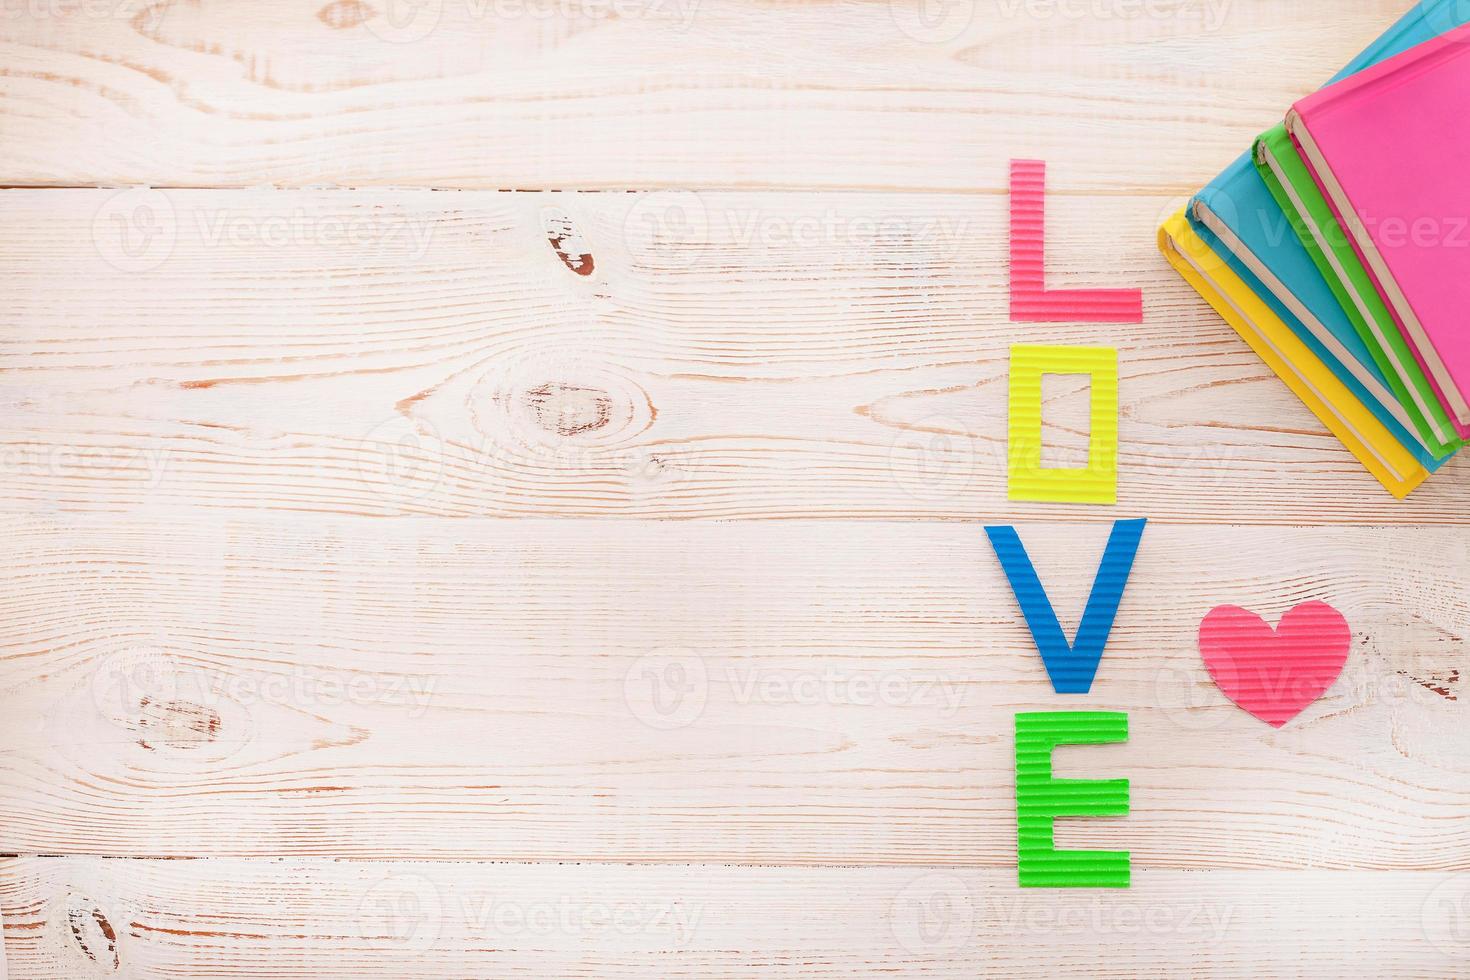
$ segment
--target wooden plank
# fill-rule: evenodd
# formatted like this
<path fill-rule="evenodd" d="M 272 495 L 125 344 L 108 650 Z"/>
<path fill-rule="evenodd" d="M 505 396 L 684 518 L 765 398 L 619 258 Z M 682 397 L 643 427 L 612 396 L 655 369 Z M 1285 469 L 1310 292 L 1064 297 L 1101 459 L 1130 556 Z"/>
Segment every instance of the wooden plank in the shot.
<path fill-rule="evenodd" d="M 1006 977 L 1229 977 L 1458 976 L 1470 951 L 1470 875 L 1352 872 L 1143 872 L 1128 892 L 1017 890 L 1011 873 L 939 868 L 914 869 L 508 864 L 319 861 L 136 861 L 72 857 L 0 860 L 0 893 L 13 980 L 109 977 L 389 977 L 401 980 L 448 977 L 824 977 L 839 976 Z"/>
<path fill-rule="evenodd" d="M 0 376 L 7 461 L 0 482 L 7 509 L 33 512 L 213 508 L 387 515 L 925 519 L 1056 516 L 1057 507 L 1007 502 L 1004 457 L 1008 346 L 1018 341 L 1117 345 L 1121 356 L 1120 511 L 1189 523 L 1463 523 L 1470 508 L 1470 482 L 1459 459 L 1399 506 L 1155 253 L 1151 230 L 1175 199 L 1074 196 L 1053 207 L 1053 285 L 1142 285 L 1147 310 L 1143 325 L 1010 324 L 1006 308 L 1006 199 L 984 195 L 514 194 L 409 192 L 11 191 L 0 194 L 0 305 L 6 319 Z M 1059 447 L 1085 446 L 1083 390 L 1047 404 Z M 1112 520 L 1111 509 L 1068 510 L 1087 520 Z"/>
<path fill-rule="evenodd" d="M 0 181 L 13 185 L 381 185 L 490 188 L 785 188 L 992 191 L 1002 187 L 1005 157 L 1031 155 L 1079 161 L 1073 183 L 1091 190 L 1193 189 L 1214 174 L 1298 98 L 1320 84 L 1402 14 L 1406 0 L 1342 0 L 1330 6 L 1255 0 L 961 0 L 938 7 L 923 0 L 752 4 L 729 0 L 384 0 L 127 3 L 19 3 L 0 26 Z"/>
<path fill-rule="evenodd" d="M 1061 750 L 1063 771 L 1132 778 L 1133 810 L 1127 819 L 1067 822 L 1067 841 L 1128 848 L 1145 868 L 1470 870 L 1470 769 L 1463 751 L 1467 715 L 1462 656 L 1470 590 L 1470 530 L 1149 527 L 1092 695 L 1056 697 L 979 526 L 856 522 L 404 521 L 279 515 L 232 520 L 188 514 L 165 517 L 9 518 L 0 527 L 8 546 L 0 686 L 0 852 L 184 856 L 346 855 L 364 857 L 1014 866 L 1013 715 L 1017 710 L 1122 709 L 1132 713 L 1129 744 Z M 1195 648 L 1196 624 L 1214 604 L 1237 603 L 1274 620 L 1305 599 L 1326 599 L 1345 612 L 1357 638 L 1347 671 L 1324 699 L 1279 733 L 1231 706 L 1203 673 Z M 1067 631 L 1075 629 L 1106 536 L 1102 527 L 1027 522 L 1021 530 Z"/>
<path fill-rule="evenodd" d="M 0 854 L 0 917 L 11 977 L 107 977 L 1190 976 L 1458 976 L 1470 955 L 1470 795 L 1463 654 L 1470 603 L 1466 463 L 1454 462 L 1408 503 L 1396 506 L 1152 251 L 1152 228 L 1272 119 L 1401 14 L 1407 0 L 1283 4 L 1269 0 L 970 0 L 754 5 L 727 0 L 278 0 L 144 4 L 28 3 L 0 15 L 0 185 L 142 184 L 169 190 L 0 190 L 0 677 Z M 1020 341 L 1118 345 L 1123 367 L 1121 506 L 1089 509 L 1010 504 L 1003 483 L 1007 345 Z M 1061 824 L 1062 846 L 1131 849 L 1134 888 L 1106 895 L 1015 888 L 1011 723 L 1016 710 L 1127 709 L 1130 742 L 1058 752 L 1061 774 L 1131 778 L 1130 816 Z M 1229 705 L 1199 667 L 1194 628 L 1212 605 L 1238 602 L 1274 620 L 1295 603 L 1322 597 L 1346 612 L 1355 634 L 1347 673 L 1299 722 L 1275 732 Z M 1070 632 L 1112 518 L 1154 518 L 1093 695 L 1053 696 L 979 523 L 1016 521 Z M 1141 326 L 1013 325 L 1005 313 L 1005 172 L 1013 155 L 1049 159 L 1052 285 L 1143 287 Z M 1054 377 L 1046 384 L 1047 461 L 1075 463 L 1085 438 L 1086 388 Z M 429 188 L 666 188 L 641 194 L 436 192 Z"/>

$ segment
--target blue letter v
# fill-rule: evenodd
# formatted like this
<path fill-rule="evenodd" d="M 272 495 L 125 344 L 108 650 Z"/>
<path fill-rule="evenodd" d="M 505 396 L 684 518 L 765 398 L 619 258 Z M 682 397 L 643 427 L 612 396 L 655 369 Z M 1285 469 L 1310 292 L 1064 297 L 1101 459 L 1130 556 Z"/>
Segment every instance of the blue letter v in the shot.
<path fill-rule="evenodd" d="M 1115 521 L 1074 641 L 1069 645 L 1031 561 L 1013 526 L 986 527 L 986 532 L 1020 606 L 1056 693 L 1087 693 L 1091 686 L 1123 593 L 1147 519 Z"/>

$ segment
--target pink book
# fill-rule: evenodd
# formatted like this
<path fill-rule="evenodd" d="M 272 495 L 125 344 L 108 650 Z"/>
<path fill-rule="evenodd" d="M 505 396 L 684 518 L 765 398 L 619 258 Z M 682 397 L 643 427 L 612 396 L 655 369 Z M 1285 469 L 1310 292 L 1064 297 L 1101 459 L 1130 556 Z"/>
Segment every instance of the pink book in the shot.
<path fill-rule="evenodd" d="M 1297 102 L 1287 117 L 1287 126 L 1303 157 L 1461 435 L 1470 437 L 1470 25 L 1462 26 Z"/>

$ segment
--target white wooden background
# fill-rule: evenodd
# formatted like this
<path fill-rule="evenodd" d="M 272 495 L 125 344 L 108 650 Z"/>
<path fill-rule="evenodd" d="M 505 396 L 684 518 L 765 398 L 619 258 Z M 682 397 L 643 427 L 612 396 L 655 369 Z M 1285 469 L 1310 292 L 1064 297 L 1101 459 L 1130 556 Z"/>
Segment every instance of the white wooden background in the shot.
<path fill-rule="evenodd" d="M 787 3 L 717 0 L 4 0 L 0 29 L 0 538 L 0 911 L 11 978 L 304 977 L 1455 976 L 1470 964 L 1469 463 L 1455 461 L 1405 503 L 1394 503 L 1154 252 L 1155 225 L 1264 127 L 1400 15 L 1410 0 L 845 0 Z M 1004 484 L 1006 353 L 1015 341 L 1116 345 L 1121 353 L 1121 481 L 1117 508 L 1008 504 Z M 1133 779 L 1129 817 L 1060 824 L 1062 844 L 1133 850 L 1129 892 L 1021 891 L 1015 886 L 1011 718 L 1018 709 L 1127 709 L 1130 743 L 1059 751 L 1062 772 Z M 1353 623 L 1354 650 L 1343 678 L 1298 721 L 1276 732 L 1232 707 L 1201 672 L 1193 634 L 1208 608 L 1237 602 L 1274 619 L 1306 598 L 1332 601 Z M 1015 520 L 1071 630 L 1114 517 L 1152 518 L 1092 695 L 1054 696 L 980 527 Z M 1007 160 L 1048 160 L 1052 285 L 1143 287 L 1142 326 L 1007 323 L 1005 277 Z M 1084 443 L 1085 391 L 1049 387 L 1049 452 L 1063 462 Z"/>

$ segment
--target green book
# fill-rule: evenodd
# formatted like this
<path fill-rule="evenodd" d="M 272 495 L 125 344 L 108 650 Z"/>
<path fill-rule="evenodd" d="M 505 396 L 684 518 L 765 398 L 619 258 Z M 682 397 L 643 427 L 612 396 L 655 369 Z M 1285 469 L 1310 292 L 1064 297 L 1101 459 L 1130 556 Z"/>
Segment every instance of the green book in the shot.
<path fill-rule="evenodd" d="M 1258 171 L 1364 344 L 1429 451 L 1438 459 L 1459 448 L 1463 443 L 1369 275 L 1282 124 L 1258 138 L 1253 156 Z"/>

